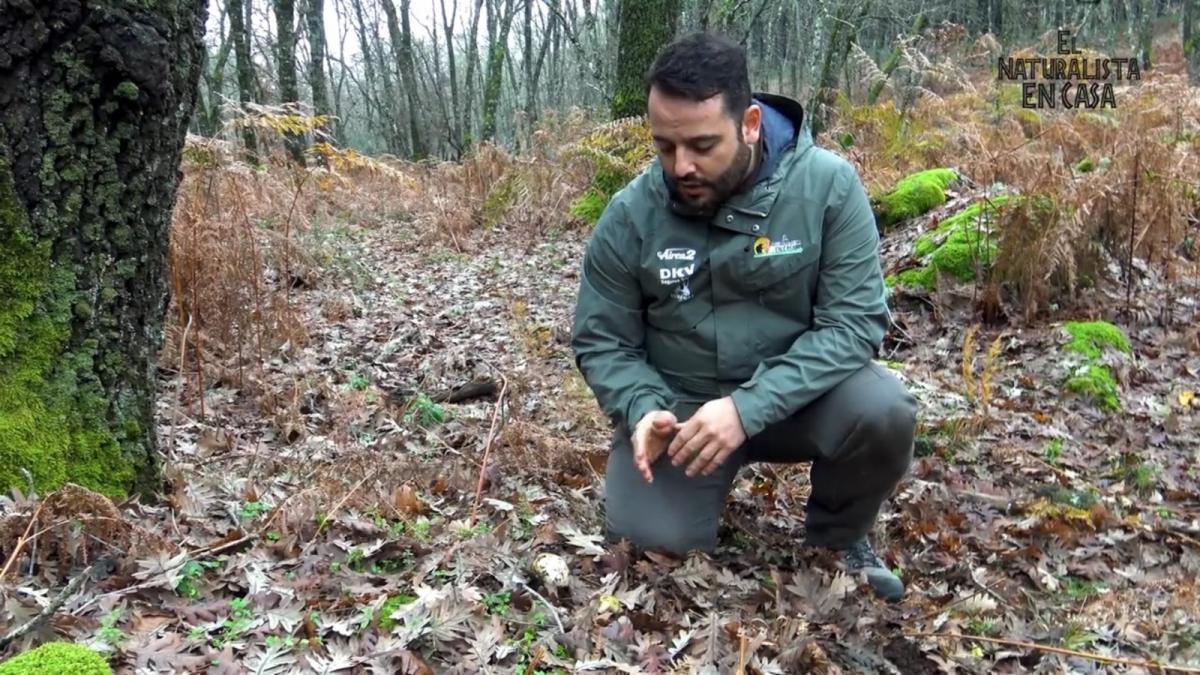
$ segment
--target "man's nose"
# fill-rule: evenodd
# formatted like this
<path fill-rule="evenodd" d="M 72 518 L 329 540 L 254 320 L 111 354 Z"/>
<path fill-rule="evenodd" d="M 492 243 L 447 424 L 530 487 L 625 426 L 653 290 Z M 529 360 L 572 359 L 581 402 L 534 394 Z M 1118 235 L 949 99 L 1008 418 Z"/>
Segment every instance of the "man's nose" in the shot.
<path fill-rule="evenodd" d="M 676 150 L 674 166 L 674 172 L 677 177 L 684 178 L 690 175 L 696 171 L 696 165 L 694 160 L 688 153 Z"/>

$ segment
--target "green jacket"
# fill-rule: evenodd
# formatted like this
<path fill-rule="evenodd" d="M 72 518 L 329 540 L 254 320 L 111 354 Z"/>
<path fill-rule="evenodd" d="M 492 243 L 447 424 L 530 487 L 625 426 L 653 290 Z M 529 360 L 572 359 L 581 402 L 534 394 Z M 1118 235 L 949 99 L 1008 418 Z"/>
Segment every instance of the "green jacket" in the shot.
<path fill-rule="evenodd" d="M 840 156 L 815 146 L 803 128 L 800 104 L 780 96 L 757 94 L 764 107 L 765 161 L 753 187 L 731 198 L 712 213 L 689 213 L 671 198 L 658 160 L 615 195 L 603 212 L 585 249 L 572 338 L 575 362 L 606 415 L 628 429 L 653 409 L 682 410 L 691 405 L 731 394 L 748 437 L 796 412 L 875 357 L 890 322 L 880 261 L 878 232 L 868 198 L 853 166 Z"/>

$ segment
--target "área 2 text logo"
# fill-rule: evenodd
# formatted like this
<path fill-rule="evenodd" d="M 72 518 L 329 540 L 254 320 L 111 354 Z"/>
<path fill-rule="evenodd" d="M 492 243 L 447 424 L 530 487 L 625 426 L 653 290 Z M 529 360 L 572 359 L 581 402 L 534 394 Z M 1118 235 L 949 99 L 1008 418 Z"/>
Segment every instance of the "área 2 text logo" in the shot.
<path fill-rule="evenodd" d="M 672 247 L 657 252 L 658 259 L 664 261 L 670 260 L 685 261 L 694 261 L 696 254 L 696 250 L 687 248 L 676 247 Z"/>

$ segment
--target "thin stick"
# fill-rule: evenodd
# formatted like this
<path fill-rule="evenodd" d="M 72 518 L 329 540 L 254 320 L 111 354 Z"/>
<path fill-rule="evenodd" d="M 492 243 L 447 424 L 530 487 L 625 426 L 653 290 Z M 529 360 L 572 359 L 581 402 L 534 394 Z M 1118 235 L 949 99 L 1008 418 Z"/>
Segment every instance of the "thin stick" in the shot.
<path fill-rule="evenodd" d="M 508 386 L 508 380 L 501 372 L 502 385 L 493 414 L 489 431 L 485 446 L 476 487 L 475 495 L 468 527 L 472 528 L 475 526 L 478 509 L 480 502 L 489 455 L 497 430 L 497 425 L 500 413 L 504 405 L 504 399 Z"/>
<path fill-rule="evenodd" d="M 745 675 L 746 653 L 747 642 L 745 634 L 741 634 L 740 639 L 739 656 L 737 670 L 737 675 Z"/>
<path fill-rule="evenodd" d="M 51 602 L 36 615 L 20 626 L 12 630 L 0 638 L 0 653 L 4 650 L 14 641 L 35 629 L 39 625 L 55 614 L 89 577 L 97 563 L 93 563 L 78 574 L 59 592 Z"/>
<path fill-rule="evenodd" d="M 909 637 L 919 637 L 948 638 L 983 641 L 1008 646 L 1028 649 L 1087 659 L 1107 664 L 1133 666 L 1152 669 L 1160 671 L 1170 671 L 1186 673 L 1200 673 L 1200 668 L 1194 668 L 1161 664 L 1151 661 L 1123 659 L 1034 643 L 973 635 L 953 633 L 933 633 L 918 632 L 904 634 Z"/>
<path fill-rule="evenodd" d="M 545 649 L 542 645 L 538 645 L 536 652 L 524 671 L 524 675 L 533 675 L 540 664 L 545 655 Z"/>
<path fill-rule="evenodd" d="M 41 513 L 44 501 L 39 501 L 38 505 L 23 535 L 19 538 L 15 548 L 9 557 L 0 573 L 0 582 L 6 577 L 10 569 L 15 562 L 25 545 L 30 541 L 31 537 L 29 536 L 34 524 L 37 520 Z"/>
<path fill-rule="evenodd" d="M 325 525 L 330 522 L 333 516 L 358 489 L 369 479 L 375 476 L 378 470 L 378 468 L 365 476 L 345 495 L 341 499 L 333 508 L 330 512 L 323 517 L 321 522 L 309 543 L 315 540 Z"/>
<path fill-rule="evenodd" d="M 551 612 L 561 634 L 565 634 L 566 632 L 563 624 L 559 616 L 557 609 L 544 597 L 525 583 L 521 582 L 520 586 L 540 600 Z"/>

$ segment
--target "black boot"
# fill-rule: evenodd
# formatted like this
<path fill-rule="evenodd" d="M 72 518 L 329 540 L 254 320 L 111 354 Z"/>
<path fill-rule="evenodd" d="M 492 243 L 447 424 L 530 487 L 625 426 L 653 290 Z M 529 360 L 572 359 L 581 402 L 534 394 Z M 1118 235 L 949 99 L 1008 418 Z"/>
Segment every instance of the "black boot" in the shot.
<path fill-rule="evenodd" d="M 898 602 L 903 596 L 905 588 L 902 580 L 891 571 L 875 553 L 869 540 L 865 537 L 840 552 L 843 560 L 852 572 L 864 572 L 870 585 L 878 597 L 890 602 Z"/>

